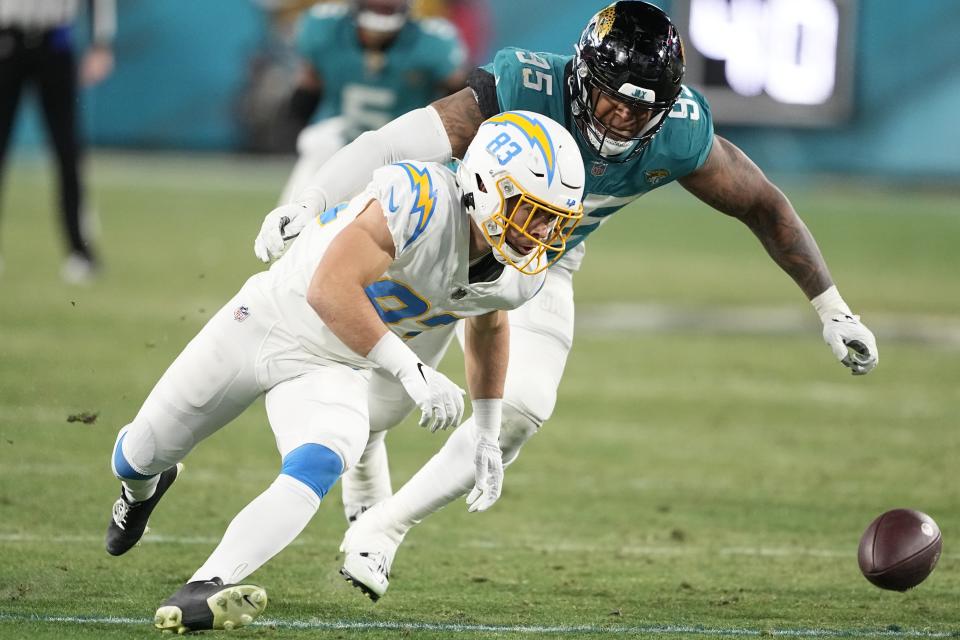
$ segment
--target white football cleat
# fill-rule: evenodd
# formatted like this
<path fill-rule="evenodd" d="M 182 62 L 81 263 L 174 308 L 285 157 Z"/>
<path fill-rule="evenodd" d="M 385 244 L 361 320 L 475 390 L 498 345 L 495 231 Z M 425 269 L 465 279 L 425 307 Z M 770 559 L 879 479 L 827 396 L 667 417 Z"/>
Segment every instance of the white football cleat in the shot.
<path fill-rule="evenodd" d="M 389 586 L 389 573 L 391 561 L 385 552 L 346 552 L 343 565 L 340 570 L 341 575 L 352 585 L 357 588 L 374 602 L 378 601 L 385 593 Z"/>
<path fill-rule="evenodd" d="M 339 551 L 346 553 L 340 573 L 350 583 L 375 602 L 384 595 L 389 586 L 390 569 L 403 535 L 389 532 L 393 527 L 384 527 L 380 515 L 380 509 L 374 507 L 363 513 L 346 532 Z"/>

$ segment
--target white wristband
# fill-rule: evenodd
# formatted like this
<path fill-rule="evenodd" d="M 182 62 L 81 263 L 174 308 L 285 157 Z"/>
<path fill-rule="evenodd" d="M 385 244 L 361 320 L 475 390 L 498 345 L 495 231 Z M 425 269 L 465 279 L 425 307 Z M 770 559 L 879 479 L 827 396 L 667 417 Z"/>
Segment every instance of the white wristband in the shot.
<path fill-rule="evenodd" d="M 395 334 L 388 330 L 365 357 L 397 378 L 401 371 L 415 368 L 420 361 L 419 357 Z"/>
<path fill-rule="evenodd" d="M 307 209 L 308 214 L 313 215 L 317 215 L 323 212 L 326 207 L 326 197 L 324 191 L 317 187 L 312 186 L 304 189 L 296 196 L 295 202 Z"/>
<path fill-rule="evenodd" d="M 498 443 L 501 428 L 502 416 L 502 399 L 474 399 L 472 403 L 475 428 L 478 438 L 485 438 Z"/>
<path fill-rule="evenodd" d="M 852 316 L 853 314 L 849 307 L 840 295 L 835 285 L 833 285 L 810 301 L 820 318 L 822 322 L 827 323 L 833 316 L 840 315 L 845 315 Z"/>

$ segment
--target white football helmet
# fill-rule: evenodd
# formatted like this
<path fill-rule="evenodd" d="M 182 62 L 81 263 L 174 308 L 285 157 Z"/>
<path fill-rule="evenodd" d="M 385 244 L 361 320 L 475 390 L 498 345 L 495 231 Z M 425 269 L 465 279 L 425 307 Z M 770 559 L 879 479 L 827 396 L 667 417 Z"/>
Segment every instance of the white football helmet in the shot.
<path fill-rule="evenodd" d="M 479 128 L 457 170 L 465 207 L 494 250 L 494 256 L 503 264 L 512 266 L 527 274 L 540 273 L 564 253 L 569 235 L 583 217 L 583 195 L 585 179 L 582 157 L 573 136 L 560 124 L 546 116 L 526 111 L 507 111 L 487 119 Z"/>

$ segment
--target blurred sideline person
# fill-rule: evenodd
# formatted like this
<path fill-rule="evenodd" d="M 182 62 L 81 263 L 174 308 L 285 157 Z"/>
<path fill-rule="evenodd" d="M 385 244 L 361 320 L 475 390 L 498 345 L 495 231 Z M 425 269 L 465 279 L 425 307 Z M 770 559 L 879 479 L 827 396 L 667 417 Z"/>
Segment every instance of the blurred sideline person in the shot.
<path fill-rule="evenodd" d="M 112 42 L 116 28 L 116 0 L 92 0 L 88 1 L 92 24 L 92 44 L 85 54 L 78 72 L 74 51 L 73 25 L 79 9 L 80 0 L 0 0 L 0 178 L 15 121 L 16 111 L 23 89 L 32 83 L 38 92 L 50 143 L 56 153 L 62 226 L 69 253 L 61 271 L 64 280 L 71 283 L 85 283 L 95 277 L 99 264 L 90 236 L 92 223 L 87 217 L 82 168 L 82 142 L 77 111 L 78 96 L 77 81 L 89 87 L 102 81 L 111 73 L 113 66 Z"/>
<path fill-rule="evenodd" d="M 324 3 L 315 5 L 301 20 L 296 38 L 296 48 L 302 60 L 298 82 L 290 102 L 292 116 L 303 126 L 310 122 L 321 102 L 328 117 L 303 129 L 297 139 L 298 160 L 281 196 L 281 203 L 290 202 L 318 169 L 340 148 L 364 131 L 378 128 L 400 115 L 464 87 L 466 76 L 464 71 L 465 51 L 454 27 L 447 21 L 439 18 L 411 19 L 409 0 L 351 0 L 350 4 Z"/>
<path fill-rule="evenodd" d="M 573 277 L 586 253 L 582 239 L 600 227 L 610 216 L 645 193 L 677 180 L 685 189 L 720 212 L 740 220 L 755 234 L 773 260 L 797 283 L 822 320 L 824 339 L 837 359 L 859 376 L 870 372 L 879 361 L 875 338 L 841 298 L 815 241 L 787 198 L 740 149 L 714 133 L 709 105 L 699 92 L 683 85 L 683 49 L 678 31 L 663 11 L 639 0 L 621 0 L 598 12 L 588 23 L 571 56 L 507 48 L 496 53 L 493 63 L 472 72 L 465 89 L 362 136 L 338 153 L 319 171 L 299 201 L 270 211 L 255 242 L 255 252 L 262 261 L 282 254 L 284 246 L 315 213 L 351 190 L 373 167 L 401 156 L 444 162 L 463 153 L 480 122 L 501 110 L 526 109 L 565 123 L 576 139 L 586 163 L 585 216 L 567 245 L 565 255 L 549 269 L 545 287 L 535 300 L 510 313 L 511 353 L 503 402 L 501 445 L 505 465 L 516 459 L 522 446 L 552 415 L 558 387 L 572 343 L 574 322 Z M 376 503 L 349 528 L 342 546 L 348 578 L 375 600 L 388 588 L 390 567 L 399 544 L 412 526 L 470 489 L 472 444 L 477 435 L 469 418 L 431 459 L 392 498 L 383 434 L 370 440 L 366 452 L 342 484 L 348 521 Z M 402 420 L 411 407 L 394 382 L 376 374 L 371 385 L 371 415 L 384 414 L 383 425 Z"/>
<path fill-rule="evenodd" d="M 499 498 L 503 471 L 498 440 L 509 344 L 506 310 L 518 307 L 541 290 L 549 264 L 558 257 L 582 214 L 583 164 L 576 142 L 563 126 L 541 115 L 518 111 L 501 114 L 481 125 L 456 173 L 437 163 L 403 162 L 379 168 L 359 195 L 316 216 L 285 255 L 268 270 L 254 275 L 193 339 L 157 383 L 132 423 L 119 430 L 111 464 L 122 485 L 107 531 L 106 546 L 111 555 L 123 555 L 142 537 L 151 511 L 181 472 L 181 461 L 193 447 L 236 417 L 262 394 L 283 463 L 278 478 L 233 519 L 216 550 L 188 581 L 155 612 L 155 626 L 165 630 L 229 629 L 250 623 L 268 604 L 264 589 L 242 581 L 300 535 L 334 482 L 360 458 L 369 436 L 368 387 L 373 366 L 394 378 L 422 413 L 420 424 L 434 431 L 458 425 L 464 413 L 463 391 L 407 346 L 449 344 L 458 319 L 465 325 L 465 368 L 478 438 L 471 454 L 476 479 L 468 510 L 485 511 Z"/>

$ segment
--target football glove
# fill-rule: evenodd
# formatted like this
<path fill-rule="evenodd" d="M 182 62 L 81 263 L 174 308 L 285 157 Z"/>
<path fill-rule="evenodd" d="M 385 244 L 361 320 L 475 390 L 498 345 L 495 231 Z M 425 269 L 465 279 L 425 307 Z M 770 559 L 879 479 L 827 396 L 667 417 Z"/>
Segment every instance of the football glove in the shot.
<path fill-rule="evenodd" d="M 264 264 L 281 257 L 292 241 L 296 238 L 312 217 L 312 210 L 308 203 L 302 202 L 295 202 L 282 205 L 269 212 L 262 223 L 261 229 L 254 242 L 254 253 Z"/>
<path fill-rule="evenodd" d="M 441 373 L 422 363 L 417 355 L 397 336 L 388 330 L 365 357 L 398 378 L 407 393 L 421 410 L 420 426 L 427 428 L 432 432 L 458 425 L 463 418 L 465 392 Z"/>
<path fill-rule="evenodd" d="M 435 432 L 459 425 L 464 415 L 464 397 L 465 391 L 439 372 L 418 361 L 415 368 L 405 368 L 398 372 L 397 376 L 406 391 L 421 410 L 420 426 Z"/>
<path fill-rule="evenodd" d="M 466 498 L 469 512 L 482 512 L 491 507 L 500 497 L 504 474 L 501 450 L 498 443 L 482 436 L 477 439 L 475 451 L 475 485 Z"/>
<path fill-rule="evenodd" d="M 853 375 L 865 375 L 875 368 L 880 360 L 875 337 L 871 331 L 861 323 L 858 315 L 840 313 L 823 319 L 823 338 L 840 362 L 851 369 Z"/>

